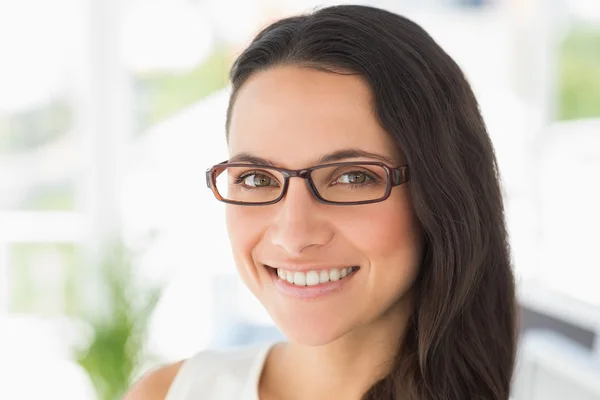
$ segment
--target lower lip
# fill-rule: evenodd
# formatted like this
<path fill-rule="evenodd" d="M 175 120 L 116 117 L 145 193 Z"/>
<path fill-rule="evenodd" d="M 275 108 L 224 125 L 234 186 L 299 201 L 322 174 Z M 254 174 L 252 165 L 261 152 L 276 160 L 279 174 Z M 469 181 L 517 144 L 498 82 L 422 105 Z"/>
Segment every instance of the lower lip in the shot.
<path fill-rule="evenodd" d="M 280 279 L 277 274 L 277 269 L 266 266 L 269 270 L 275 286 L 276 290 L 282 294 L 291 297 L 299 299 L 313 299 L 328 295 L 342 290 L 354 277 L 360 270 L 360 268 L 345 277 L 337 281 L 332 281 L 312 286 L 299 286 L 292 284 L 285 280 Z"/>

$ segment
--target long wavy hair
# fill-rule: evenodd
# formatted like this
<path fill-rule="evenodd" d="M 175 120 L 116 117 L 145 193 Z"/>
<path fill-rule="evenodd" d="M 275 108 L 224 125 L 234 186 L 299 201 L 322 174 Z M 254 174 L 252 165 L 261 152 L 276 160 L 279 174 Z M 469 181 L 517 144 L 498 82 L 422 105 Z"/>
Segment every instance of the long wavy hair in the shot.
<path fill-rule="evenodd" d="M 336 73 L 358 74 L 368 83 L 373 95 L 374 111 L 379 123 L 395 141 L 405 156 L 411 171 L 410 191 L 415 212 L 424 232 L 425 250 L 420 275 L 415 285 L 416 305 L 403 342 L 398 348 L 392 371 L 368 390 L 362 399 L 453 400 L 507 400 L 509 396 L 517 346 L 517 307 L 497 164 L 493 148 L 473 93 L 460 68 L 420 26 L 402 16 L 374 7 L 342 5 L 319 9 L 311 13 L 282 19 L 263 29 L 235 61 L 230 74 L 232 89 L 227 120 L 227 126 L 237 91 L 253 73 L 281 65 L 291 65 L 318 69 Z"/>

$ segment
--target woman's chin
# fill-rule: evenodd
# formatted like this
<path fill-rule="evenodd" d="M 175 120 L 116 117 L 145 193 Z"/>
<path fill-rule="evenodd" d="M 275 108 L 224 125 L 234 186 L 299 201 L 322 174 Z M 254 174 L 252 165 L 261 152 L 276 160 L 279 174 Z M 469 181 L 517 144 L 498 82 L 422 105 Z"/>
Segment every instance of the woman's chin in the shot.
<path fill-rule="evenodd" d="M 311 332 L 303 330 L 282 330 L 285 336 L 289 342 L 298 344 L 306 346 L 321 346 L 326 345 L 338 339 L 341 335 L 329 334 L 318 332 Z"/>
<path fill-rule="evenodd" d="M 341 337 L 347 332 L 342 328 L 341 324 L 336 324 L 333 320 L 325 321 L 302 319 L 294 319 L 289 317 L 284 319 L 274 318 L 278 327 L 287 339 L 291 342 L 308 346 L 318 346 L 325 345 L 334 341 Z"/>

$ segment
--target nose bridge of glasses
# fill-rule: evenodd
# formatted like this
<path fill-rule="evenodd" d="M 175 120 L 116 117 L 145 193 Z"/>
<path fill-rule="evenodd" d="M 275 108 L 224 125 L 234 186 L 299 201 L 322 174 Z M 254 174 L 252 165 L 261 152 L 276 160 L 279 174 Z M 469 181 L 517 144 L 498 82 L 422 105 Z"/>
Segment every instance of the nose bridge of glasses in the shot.
<path fill-rule="evenodd" d="M 293 177 L 297 177 L 303 179 L 307 179 L 310 177 L 311 171 L 310 169 L 303 169 L 299 170 L 286 170 L 282 171 L 284 175 L 286 178 Z"/>
<path fill-rule="evenodd" d="M 313 197 L 317 196 L 314 192 L 313 183 L 312 185 L 310 181 L 311 177 L 311 169 L 302 169 L 300 170 L 287 170 L 283 173 L 287 181 L 287 185 L 285 196 L 287 196 L 290 188 L 291 183 L 289 178 L 295 177 L 300 178 L 306 182 L 306 185 L 302 185 L 306 190 L 306 186 Z"/>
<path fill-rule="evenodd" d="M 289 178 L 295 177 L 300 178 L 304 180 L 312 196 L 316 197 L 316 193 L 314 191 L 314 185 L 311 181 L 311 175 L 312 169 L 302 169 L 298 170 L 286 170 L 281 172 L 285 178 L 286 182 L 286 187 L 284 190 L 286 191 L 285 195 L 287 196 L 287 192 L 289 191 L 290 182 Z"/>

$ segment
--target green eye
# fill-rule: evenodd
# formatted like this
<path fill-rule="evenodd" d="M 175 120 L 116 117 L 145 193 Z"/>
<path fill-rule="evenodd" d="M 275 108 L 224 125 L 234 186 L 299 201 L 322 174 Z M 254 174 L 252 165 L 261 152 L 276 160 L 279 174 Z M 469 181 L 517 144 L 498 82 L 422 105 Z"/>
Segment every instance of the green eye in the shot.
<path fill-rule="evenodd" d="M 366 182 L 370 179 L 373 179 L 369 175 L 363 172 L 359 171 L 351 171 L 340 176 L 338 180 L 339 183 L 348 184 L 362 184 Z"/>
<path fill-rule="evenodd" d="M 266 175 L 253 173 L 242 178 L 245 185 L 252 187 L 264 187 L 271 186 L 272 183 L 272 179 Z"/>
<path fill-rule="evenodd" d="M 278 187 L 279 185 L 278 180 L 271 176 L 270 174 L 259 171 L 246 171 L 238 176 L 235 181 L 235 183 L 243 186 L 249 188 L 255 188 Z"/>

